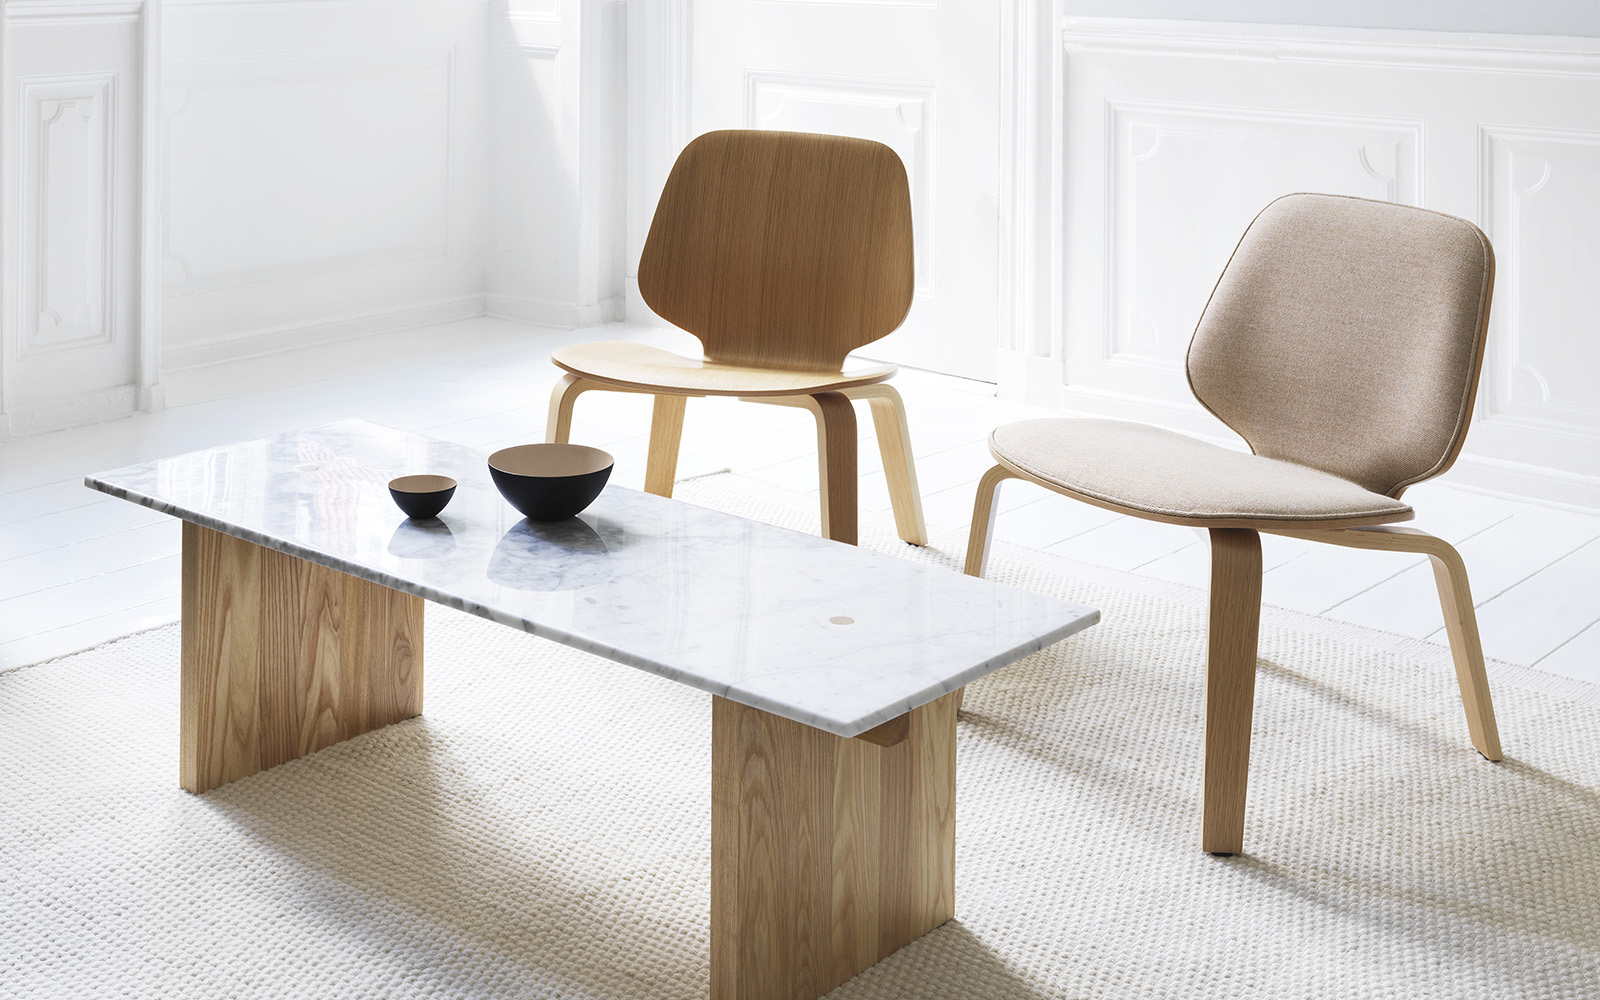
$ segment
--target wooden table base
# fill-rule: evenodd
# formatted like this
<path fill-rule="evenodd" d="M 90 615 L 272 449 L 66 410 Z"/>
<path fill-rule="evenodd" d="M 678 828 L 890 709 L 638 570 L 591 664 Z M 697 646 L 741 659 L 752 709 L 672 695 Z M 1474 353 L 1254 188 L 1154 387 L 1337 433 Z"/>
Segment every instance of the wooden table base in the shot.
<path fill-rule="evenodd" d="M 956 692 L 924 706 L 862 738 L 848 739 L 721 698 L 713 698 L 711 1000 L 813 1000 L 953 917 Z M 422 600 L 186 521 L 183 535 L 181 786 L 202 792 L 421 712 L 422 702 Z"/>
<path fill-rule="evenodd" d="M 190 792 L 202 792 L 419 713 L 422 709 L 423 600 L 186 521 L 183 525 L 180 784 Z"/>
<path fill-rule="evenodd" d="M 714 698 L 711 955 L 711 1000 L 812 1000 L 948 920 L 954 913 L 955 693 L 910 712 L 907 738 L 889 747 L 844 738 L 720 698 Z"/>

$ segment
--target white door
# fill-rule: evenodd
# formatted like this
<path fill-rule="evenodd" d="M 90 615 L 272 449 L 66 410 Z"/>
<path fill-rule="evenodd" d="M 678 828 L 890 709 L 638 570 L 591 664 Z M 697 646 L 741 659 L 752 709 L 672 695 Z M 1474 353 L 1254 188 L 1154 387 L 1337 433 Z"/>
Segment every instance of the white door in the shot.
<path fill-rule="evenodd" d="M 693 15 L 690 134 L 725 128 L 754 128 L 854 135 L 884 142 L 902 156 L 909 178 L 915 225 L 916 297 L 907 322 L 892 335 L 863 349 L 866 356 L 993 382 L 998 341 L 997 260 L 999 149 L 999 4 L 991 0 L 695 0 Z"/>

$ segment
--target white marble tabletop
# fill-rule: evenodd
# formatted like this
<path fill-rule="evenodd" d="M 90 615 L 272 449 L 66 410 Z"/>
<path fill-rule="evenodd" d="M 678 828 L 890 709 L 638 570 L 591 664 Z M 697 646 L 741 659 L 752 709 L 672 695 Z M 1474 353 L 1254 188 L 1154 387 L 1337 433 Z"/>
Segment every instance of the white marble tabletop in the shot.
<path fill-rule="evenodd" d="M 354 420 L 117 469 L 86 478 L 93 488 L 234 536 L 587 651 L 846 737 L 857 735 L 1097 622 L 1094 609 L 700 507 L 611 485 L 580 517 L 553 524 L 529 523 L 503 500 L 490 482 L 485 455 L 467 447 Z M 450 475 L 461 485 L 439 519 L 410 522 L 392 503 L 385 484 L 395 476 L 418 473 Z"/>

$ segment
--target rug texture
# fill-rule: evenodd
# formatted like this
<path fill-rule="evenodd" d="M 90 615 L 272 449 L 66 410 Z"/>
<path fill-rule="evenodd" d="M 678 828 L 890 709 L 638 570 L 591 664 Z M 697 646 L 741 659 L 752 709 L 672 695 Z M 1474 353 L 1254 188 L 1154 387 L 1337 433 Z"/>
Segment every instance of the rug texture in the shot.
<path fill-rule="evenodd" d="M 1104 623 L 973 685 L 959 727 L 957 918 L 831 993 L 834 998 L 1572 998 L 1600 997 L 1600 689 L 1501 663 L 1490 667 L 1507 760 L 1490 765 L 1471 749 L 1447 653 L 1438 647 L 1269 609 L 1263 622 L 1246 856 L 1214 859 L 1198 850 L 1205 594 L 1191 590 L 1001 545 L 992 577 L 1101 608 Z M 434 605 L 428 609 L 426 714 L 197 797 L 177 788 L 178 629 L 161 627 L 75 656 L 0 674 L 0 996 L 199 998 L 703 998 L 708 988 L 710 703 L 705 694 Z M 815 528 L 813 502 L 724 476 L 682 484 L 681 498 L 790 526 Z M 957 567 L 962 539 L 918 551 L 900 544 L 884 523 L 864 524 L 863 544 Z"/>

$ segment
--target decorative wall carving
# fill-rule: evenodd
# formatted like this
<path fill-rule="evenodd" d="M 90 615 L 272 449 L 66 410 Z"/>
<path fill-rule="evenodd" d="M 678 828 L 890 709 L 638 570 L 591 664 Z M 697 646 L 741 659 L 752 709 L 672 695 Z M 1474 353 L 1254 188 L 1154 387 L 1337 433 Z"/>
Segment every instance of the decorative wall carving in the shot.
<path fill-rule="evenodd" d="M 21 276 L 23 325 L 21 352 L 23 356 L 107 343 L 112 339 L 113 251 L 114 156 L 116 73 L 26 78 L 20 83 L 25 120 Z"/>
<path fill-rule="evenodd" d="M 1482 164 L 1485 226 L 1496 248 L 1500 289 L 1492 319 L 1492 333 L 1482 392 L 1482 408 L 1489 421 L 1534 422 L 1584 433 L 1600 431 L 1600 260 L 1600 241 L 1595 232 L 1600 219 L 1600 132 L 1487 127 L 1482 130 Z"/>

